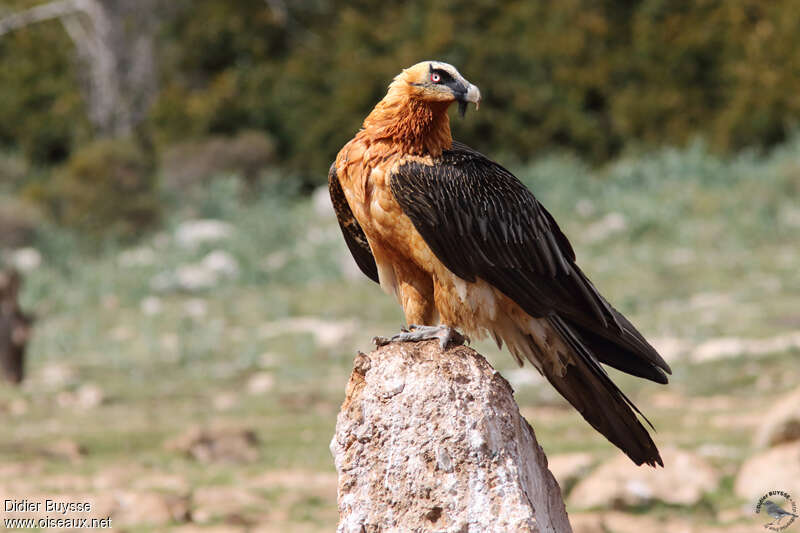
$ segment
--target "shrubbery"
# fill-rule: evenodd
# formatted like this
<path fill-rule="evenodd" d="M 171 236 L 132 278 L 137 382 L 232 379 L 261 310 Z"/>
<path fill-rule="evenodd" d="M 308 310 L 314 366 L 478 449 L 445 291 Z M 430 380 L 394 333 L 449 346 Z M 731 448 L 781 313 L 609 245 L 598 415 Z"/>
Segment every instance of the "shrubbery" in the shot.
<path fill-rule="evenodd" d="M 33 239 L 35 231 L 42 221 L 42 216 L 36 208 L 23 200 L 12 196 L 0 195 L 0 249 L 18 247 L 29 243 Z"/>
<path fill-rule="evenodd" d="M 158 221 L 160 213 L 160 201 L 153 157 L 131 140 L 103 140 L 91 143 L 78 150 L 64 166 L 56 171 L 51 185 L 29 190 L 30 194 L 46 205 L 56 222 L 83 233 L 90 238 L 111 237 L 126 239 L 134 237 Z"/>
<path fill-rule="evenodd" d="M 161 90 L 148 123 L 160 147 L 191 139 L 255 129 L 267 132 L 276 140 L 278 162 L 308 180 L 322 182 L 334 153 L 354 132 L 399 69 L 424 59 L 436 58 L 451 62 L 482 89 L 485 99 L 481 111 L 454 125 L 456 136 L 484 151 L 527 159 L 552 148 L 572 150 L 594 161 L 605 161 L 630 145 L 682 144 L 699 134 L 716 150 L 729 151 L 745 146 L 767 146 L 781 141 L 800 116 L 800 34 L 797 30 L 797 3 L 793 0 L 738 0 L 729 2 L 642 0 L 629 2 L 576 0 L 553 2 L 429 1 L 390 2 L 325 0 L 285 2 L 287 16 L 271 11 L 265 1 L 176 0 L 164 11 L 160 46 Z M 47 22 L 6 35 L 0 43 L 0 143 L 21 146 L 30 157 L 47 162 L 58 161 L 88 137 L 69 55 L 72 45 L 57 22 Z M 12 0 L 12 5 L 31 5 L 34 0 Z"/>
<path fill-rule="evenodd" d="M 251 130 L 245 130 L 232 137 L 216 136 L 208 138 L 183 142 L 168 148 L 162 158 L 162 171 L 165 181 L 165 186 L 170 190 L 179 191 L 197 185 L 207 185 L 211 179 L 227 174 L 234 174 L 243 178 L 247 186 L 251 189 L 258 185 L 265 170 L 275 163 L 276 158 L 274 141 L 262 132 Z"/>

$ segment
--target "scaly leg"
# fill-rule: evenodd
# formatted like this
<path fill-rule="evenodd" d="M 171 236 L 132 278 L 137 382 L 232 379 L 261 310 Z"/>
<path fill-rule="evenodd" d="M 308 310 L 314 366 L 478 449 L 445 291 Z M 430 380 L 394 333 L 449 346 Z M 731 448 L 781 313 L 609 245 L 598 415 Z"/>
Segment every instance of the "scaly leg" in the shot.
<path fill-rule="evenodd" d="M 382 337 L 374 337 L 373 342 L 378 346 L 383 346 L 392 342 L 416 342 L 428 340 L 438 339 L 443 350 L 450 344 L 457 345 L 463 345 L 465 342 L 470 343 L 469 337 L 463 335 L 454 329 L 446 325 L 432 326 L 419 326 L 411 324 L 407 329 L 404 328 L 401 333 L 395 335 L 390 338 Z"/>

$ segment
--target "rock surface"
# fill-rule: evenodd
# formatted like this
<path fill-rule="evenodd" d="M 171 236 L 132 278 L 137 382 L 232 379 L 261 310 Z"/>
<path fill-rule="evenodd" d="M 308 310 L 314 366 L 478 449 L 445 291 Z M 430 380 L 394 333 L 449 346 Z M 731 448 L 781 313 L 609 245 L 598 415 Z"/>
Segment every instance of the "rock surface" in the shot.
<path fill-rule="evenodd" d="M 694 454 L 673 448 L 663 448 L 662 452 L 665 468 L 638 467 L 625 456 L 620 454 L 596 468 L 591 474 L 576 485 L 570 494 L 570 502 L 576 507 L 584 508 L 633 506 L 655 501 L 678 505 L 692 505 L 698 503 L 705 493 L 712 491 L 718 486 L 719 476 L 706 460 Z"/>
<path fill-rule="evenodd" d="M 520 416 L 510 385 L 477 352 L 463 346 L 442 351 L 436 341 L 420 343 L 392 343 L 367 355 L 358 353 L 331 444 L 338 475 L 339 532 L 383 531 L 522 532 L 571 532 L 559 486 L 547 467 L 547 461 L 529 424 Z"/>
<path fill-rule="evenodd" d="M 762 417 L 763 421 L 756 434 L 756 445 L 760 447 L 769 447 L 796 440 L 800 440 L 800 388 L 799 388 L 783 397 Z"/>
<path fill-rule="evenodd" d="M 800 441 L 794 441 L 770 449 L 747 460 L 740 469 L 735 481 L 734 490 L 737 495 L 752 502 L 771 490 L 784 490 L 793 496 L 800 495 Z"/>
<path fill-rule="evenodd" d="M 166 442 L 164 447 L 168 450 L 181 452 L 200 462 L 207 463 L 246 463 L 255 461 L 259 458 L 258 439 L 255 431 L 245 428 L 218 426 L 212 426 L 200 426 L 191 427 L 182 434 Z"/>

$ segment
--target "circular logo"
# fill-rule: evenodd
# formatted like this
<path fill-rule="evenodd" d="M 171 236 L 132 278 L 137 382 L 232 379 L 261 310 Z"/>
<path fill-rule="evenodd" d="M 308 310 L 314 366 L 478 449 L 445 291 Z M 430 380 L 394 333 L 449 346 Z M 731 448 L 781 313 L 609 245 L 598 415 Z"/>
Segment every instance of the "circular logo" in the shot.
<path fill-rule="evenodd" d="M 767 530 L 777 531 L 782 531 L 788 528 L 798 517 L 797 510 L 797 506 L 788 492 L 777 490 L 769 492 L 761 497 L 758 501 L 755 510 L 757 514 L 763 511 L 771 521 L 763 525 Z"/>

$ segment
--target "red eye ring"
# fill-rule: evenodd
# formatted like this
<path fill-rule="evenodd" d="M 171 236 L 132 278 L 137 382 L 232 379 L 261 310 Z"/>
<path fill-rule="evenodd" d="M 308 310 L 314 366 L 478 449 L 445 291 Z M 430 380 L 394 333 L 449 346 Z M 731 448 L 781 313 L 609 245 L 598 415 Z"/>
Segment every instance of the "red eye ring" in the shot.
<path fill-rule="evenodd" d="M 437 73 L 431 73 L 431 74 L 430 78 L 433 83 L 439 83 L 441 78 L 440 79 L 440 75 Z"/>

